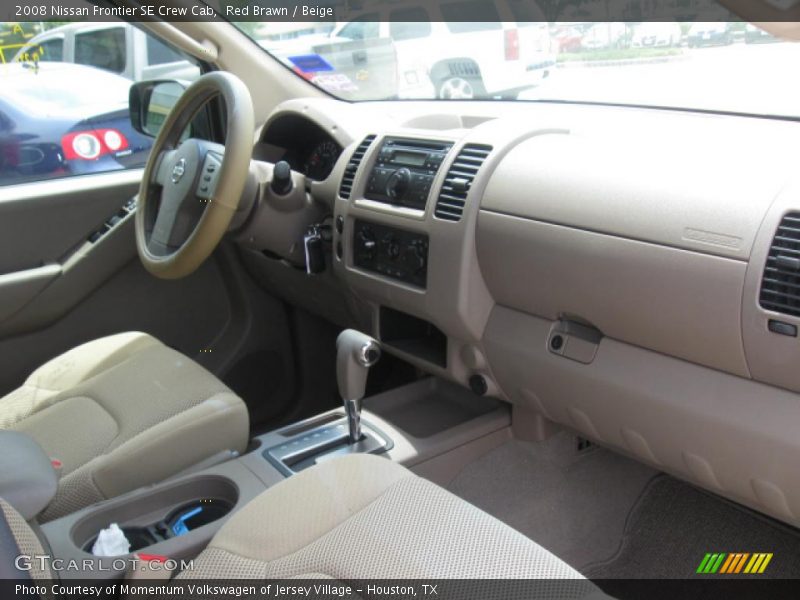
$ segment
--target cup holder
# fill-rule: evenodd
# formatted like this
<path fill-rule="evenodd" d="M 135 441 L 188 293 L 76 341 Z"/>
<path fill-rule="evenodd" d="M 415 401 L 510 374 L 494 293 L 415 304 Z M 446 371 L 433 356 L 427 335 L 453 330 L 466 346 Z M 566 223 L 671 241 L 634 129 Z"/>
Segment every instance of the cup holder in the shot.
<path fill-rule="evenodd" d="M 101 510 L 91 513 L 77 523 L 72 531 L 73 543 L 85 552 L 90 553 L 100 530 L 117 522 L 130 543 L 130 552 L 134 552 L 173 538 L 179 537 L 222 518 L 231 512 L 238 500 L 238 489 L 234 483 L 226 478 L 214 476 L 204 476 L 159 489 L 146 494 L 136 495 L 110 503 Z"/>
<path fill-rule="evenodd" d="M 181 536 L 197 528 L 215 521 L 227 515 L 234 506 L 226 500 L 216 499 L 204 499 L 202 500 L 189 502 L 171 512 L 167 518 L 144 527 L 122 527 L 123 532 L 130 543 L 130 552 L 134 552 L 170 538 Z M 97 538 L 96 534 L 83 547 L 84 551 L 90 553 Z"/>
<path fill-rule="evenodd" d="M 137 527 L 124 527 L 121 529 L 130 543 L 130 552 L 134 552 L 152 545 L 159 541 L 147 528 Z M 88 553 L 92 553 L 92 548 L 98 536 L 94 536 L 84 545 L 83 550 Z"/>
<path fill-rule="evenodd" d="M 165 521 L 169 530 L 175 535 L 179 535 L 183 532 L 190 531 L 221 518 L 230 512 L 232 508 L 231 504 L 225 500 L 215 499 L 201 500 L 203 501 L 189 503 L 172 512 Z"/>

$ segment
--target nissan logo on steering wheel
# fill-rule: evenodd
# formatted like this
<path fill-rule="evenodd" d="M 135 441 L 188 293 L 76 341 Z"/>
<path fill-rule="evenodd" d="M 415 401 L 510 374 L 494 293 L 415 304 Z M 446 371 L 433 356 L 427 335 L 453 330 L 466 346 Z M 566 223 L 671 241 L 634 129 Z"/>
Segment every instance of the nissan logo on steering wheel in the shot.
<path fill-rule="evenodd" d="M 186 169 L 186 161 L 183 157 L 174 165 L 171 176 L 171 180 L 174 184 L 178 183 L 184 174 Z"/>

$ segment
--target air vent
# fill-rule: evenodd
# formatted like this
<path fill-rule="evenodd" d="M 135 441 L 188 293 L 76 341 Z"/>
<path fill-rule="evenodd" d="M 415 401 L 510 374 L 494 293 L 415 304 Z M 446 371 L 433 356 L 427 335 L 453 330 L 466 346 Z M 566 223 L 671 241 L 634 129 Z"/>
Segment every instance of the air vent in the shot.
<path fill-rule="evenodd" d="M 375 135 L 369 135 L 362 141 L 353 153 L 347 165 L 340 185 L 339 196 L 345 199 L 349 199 L 357 170 L 366 152 L 376 137 Z"/>
<path fill-rule="evenodd" d="M 469 190 L 481 166 L 493 148 L 487 145 L 468 144 L 463 147 L 448 171 L 438 197 L 434 213 L 436 217 L 445 220 L 456 222 L 461 219 Z"/>
<path fill-rule="evenodd" d="M 762 281 L 760 296 L 760 306 L 766 309 L 789 315 L 800 316 L 800 213 L 795 212 L 786 214 L 781 221 L 771 245 L 767 259 Z"/>

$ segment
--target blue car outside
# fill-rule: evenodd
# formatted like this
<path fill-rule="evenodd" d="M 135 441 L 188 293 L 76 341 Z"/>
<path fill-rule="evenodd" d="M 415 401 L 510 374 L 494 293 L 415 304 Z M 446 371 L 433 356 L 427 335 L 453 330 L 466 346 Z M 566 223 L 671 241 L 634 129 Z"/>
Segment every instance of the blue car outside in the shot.
<path fill-rule="evenodd" d="M 135 131 L 130 124 L 128 101 L 130 81 L 120 76 L 90 67 L 56 62 L 43 62 L 36 65 L 19 63 L 0 65 L 0 184 L 19 183 L 59 177 L 142 167 L 145 163 L 153 140 Z"/>

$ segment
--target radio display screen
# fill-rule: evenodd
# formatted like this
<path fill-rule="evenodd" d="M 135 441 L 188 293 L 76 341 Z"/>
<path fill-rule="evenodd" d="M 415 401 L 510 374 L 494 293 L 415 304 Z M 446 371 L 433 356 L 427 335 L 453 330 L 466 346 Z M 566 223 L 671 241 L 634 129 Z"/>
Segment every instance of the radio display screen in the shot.
<path fill-rule="evenodd" d="M 397 164 L 402 164 L 410 166 L 422 166 L 425 164 L 427 157 L 427 153 L 422 153 L 403 151 L 394 151 L 392 163 L 393 162 Z"/>

